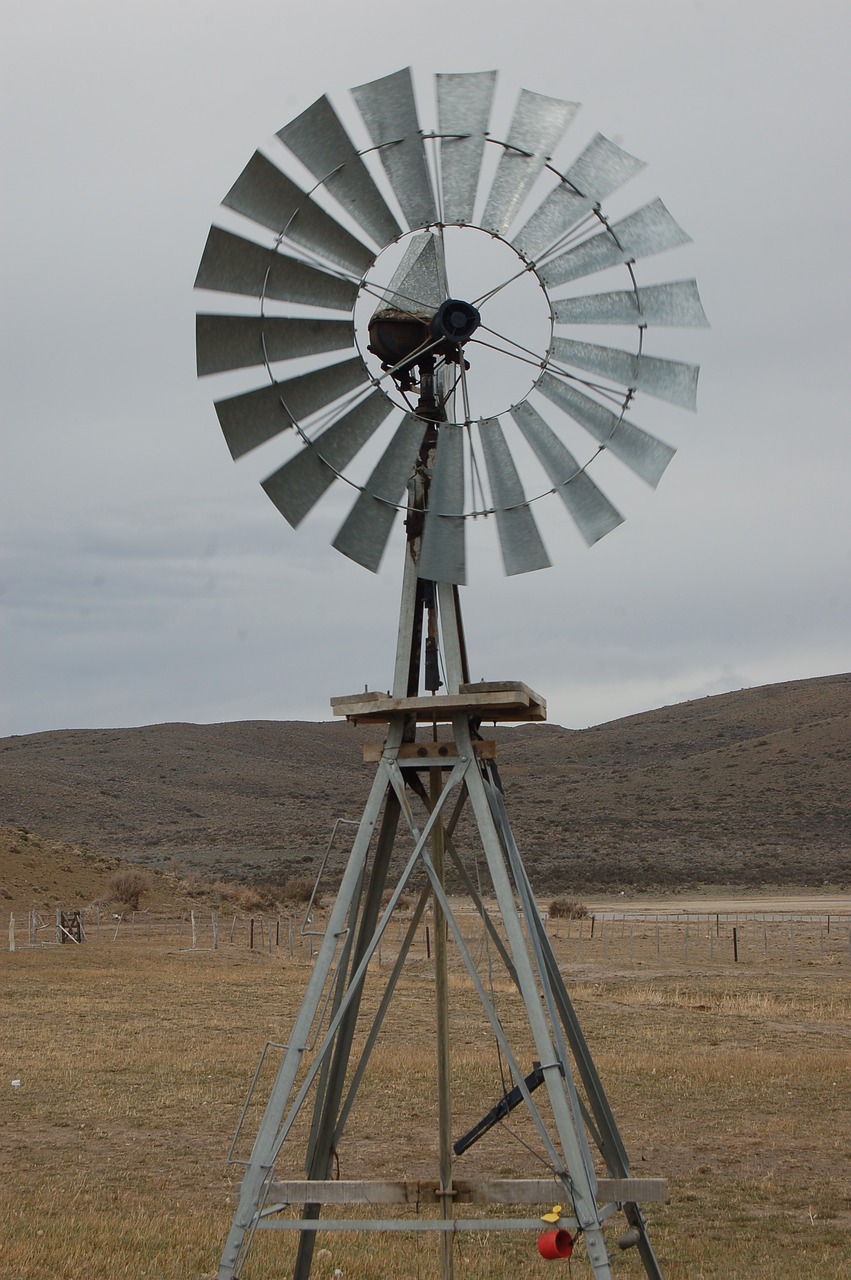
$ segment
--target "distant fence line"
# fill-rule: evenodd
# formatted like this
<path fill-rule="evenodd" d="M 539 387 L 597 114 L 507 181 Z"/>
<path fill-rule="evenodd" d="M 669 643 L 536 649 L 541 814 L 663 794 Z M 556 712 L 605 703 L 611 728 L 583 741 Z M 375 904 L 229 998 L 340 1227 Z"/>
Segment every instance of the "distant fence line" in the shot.
<path fill-rule="evenodd" d="M 567 964 L 641 964 L 677 960 L 688 964 L 746 964 L 851 963 L 851 912 L 789 912 L 750 910 L 737 912 L 606 910 L 580 918 L 543 917 L 560 961 Z M 189 952 L 238 948 L 308 960 L 313 957 L 324 930 L 324 917 L 317 911 L 309 922 L 300 911 L 277 914 L 191 910 L 177 915 L 143 911 L 119 914 L 92 907 L 78 913 L 40 912 L 34 908 L 19 919 L 9 912 L 7 928 L 9 950 L 89 943 L 167 944 Z M 467 946 L 474 955 L 486 944 L 484 928 L 471 903 L 457 913 Z M 410 917 L 401 912 L 389 927 L 376 954 L 376 964 L 394 960 Z M 426 915 L 411 950 L 411 959 L 431 959 L 434 926 Z M 75 916 L 79 916 L 79 932 L 75 928 Z"/>
<path fill-rule="evenodd" d="M 851 912 L 807 912 L 749 911 L 739 912 L 693 912 L 607 911 L 576 920 L 551 919 L 547 925 L 552 940 L 561 943 L 560 954 L 567 960 L 643 964 L 656 960 L 681 958 L 686 964 L 763 963 L 791 964 L 826 962 L 851 962 Z"/>
<path fill-rule="evenodd" d="M 293 914 L 270 916 L 232 912 L 192 910 L 177 914 L 144 911 L 115 913 L 91 907 L 79 912 L 46 912 L 33 908 L 19 919 L 10 911 L 8 922 L 9 949 L 92 942 L 165 942 L 196 950 L 216 950 L 223 946 L 241 945 L 256 950 L 280 948 L 283 943 L 292 955 L 298 946 L 303 946 L 312 952 L 312 938 Z M 72 915 L 78 919 L 78 929 L 68 928 L 68 919 Z"/>

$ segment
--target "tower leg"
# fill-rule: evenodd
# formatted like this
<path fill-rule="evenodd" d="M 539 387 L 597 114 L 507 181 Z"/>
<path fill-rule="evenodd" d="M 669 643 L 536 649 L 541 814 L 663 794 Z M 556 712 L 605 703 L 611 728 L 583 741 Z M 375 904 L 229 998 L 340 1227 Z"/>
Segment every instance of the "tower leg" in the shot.
<path fill-rule="evenodd" d="M 308 1180 L 325 1179 L 331 1176 L 335 1149 L 334 1138 L 360 1005 L 362 986 L 358 986 L 338 1030 L 333 1055 L 327 1059 L 318 1086 L 305 1172 Z M 390 791 L 386 799 L 380 832 L 368 884 L 365 891 L 349 973 L 349 980 L 362 961 L 378 920 L 391 855 L 393 850 L 400 809 L 396 796 Z M 300 1236 L 293 1280 L 308 1280 L 316 1238 L 314 1232 L 304 1231 Z M 332 1014 L 337 1014 L 345 987 L 346 969 L 341 965 L 341 978 L 332 1008 Z M 320 1208 L 317 1203 L 303 1206 L 303 1218 L 320 1217 Z"/>
<path fill-rule="evenodd" d="M 292 1091 L 322 996 L 354 902 L 361 886 L 368 851 L 388 790 L 387 774 L 378 769 L 343 876 L 289 1042 L 266 1106 L 244 1175 L 234 1220 L 219 1265 L 218 1280 L 230 1280 L 239 1275 L 242 1261 L 265 1198 L 267 1181 L 272 1171 L 280 1121 Z M 391 728 L 388 743 L 397 747 L 401 740 L 403 727 L 401 723 Z"/>
<path fill-rule="evenodd" d="M 538 995 L 538 983 L 547 992 L 550 980 L 539 964 L 536 972 L 519 915 L 505 860 L 501 835 L 495 823 L 485 779 L 477 767 L 468 770 L 466 782 L 511 954 L 517 982 L 524 1003 L 542 1070 L 564 1159 L 564 1180 L 585 1238 L 589 1259 L 597 1280 L 610 1280 L 611 1273 L 596 1200 L 596 1178 L 581 1116 L 568 1090 L 569 1067 L 564 1054 L 558 1052 L 553 1042 L 555 1027 Z M 459 749 L 474 755 L 468 719 L 460 716 L 452 724 Z M 527 937 L 534 951 L 534 933 Z"/>

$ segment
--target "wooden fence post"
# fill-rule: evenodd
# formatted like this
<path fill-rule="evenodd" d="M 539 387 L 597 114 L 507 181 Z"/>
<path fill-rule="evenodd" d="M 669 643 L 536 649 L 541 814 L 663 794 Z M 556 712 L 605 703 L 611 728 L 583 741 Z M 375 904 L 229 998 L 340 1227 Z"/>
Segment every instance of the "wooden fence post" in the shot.
<path fill-rule="evenodd" d="M 212 938 L 212 943 L 214 951 L 218 949 L 218 917 L 217 912 L 213 911 L 211 914 Z"/>
<path fill-rule="evenodd" d="M 14 914 L 10 912 L 8 931 L 8 948 L 10 952 L 14 952 L 16 949 L 15 926 Z"/>

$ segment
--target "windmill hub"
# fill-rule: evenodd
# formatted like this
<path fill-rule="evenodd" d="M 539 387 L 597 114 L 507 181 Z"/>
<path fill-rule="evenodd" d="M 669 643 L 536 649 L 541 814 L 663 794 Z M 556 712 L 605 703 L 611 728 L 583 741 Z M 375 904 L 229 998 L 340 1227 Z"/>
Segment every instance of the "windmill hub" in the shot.
<path fill-rule="evenodd" d="M 479 311 L 471 304 L 465 301 L 450 298 L 442 304 L 432 319 L 430 325 L 431 336 L 436 339 L 441 338 L 459 346 L 468 341 L 479 326 L 481 319 Z"/>
<path fill-rule="evenodd" d="M 458 390 L 457 402 L 443 406 L 449 420 L 465 419 L 459 364 L 463 355 L 470 407 L 477 419 L 497 416 L 528 397 L 546 359 L 553 340 L 552 309 L 540 280 L 508 243 L 473 226 L 445 225 L 440 233 L 416 231 L 399 238 L 380 253 L 364 278 L 354 312 L 356 342 L 370 372 L 400 409 L 412 410 L 411 393 L 419 383 L 419 366 L 423 356 L 453 367 L 448 381 Z"/>

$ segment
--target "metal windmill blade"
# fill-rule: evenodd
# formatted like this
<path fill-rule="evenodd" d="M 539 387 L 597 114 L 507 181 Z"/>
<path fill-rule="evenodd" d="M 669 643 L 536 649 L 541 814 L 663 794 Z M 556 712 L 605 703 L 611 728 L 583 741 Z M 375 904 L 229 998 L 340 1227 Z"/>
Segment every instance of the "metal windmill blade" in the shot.
<path fill-rule="evenodd" d="M 536 502 L 556 493 L 586 544 L 592 545 L 624 519 L 593 478 L 594 460 L 603 449 L 651 485 L 657 485 L 675 450 L 632 421 L 634 401 L 645 395 L 694 411 L 698 365 L 651 352 L 649 334 L 673 327 L 696 329 L 707 324 L 694 279 L 643 285 L 638 277 L 643 258 L 685 246 L 690 239 L 658 198 L 612 221 L 602 203 L 644 168 L 645 164 L 599 133 L 565 166 L 555 158 L 579 104 L 522 90 L 507 113 L 498 101 L 495 72 L 440 74 L 434 82 L 435 121 L 420 122 L 412 72 L 404 69 L 352 89 L 354 108 L 338 108 L 324 95 L 277 132 L 275 158 L 256 151 L 223 199 L 224 216 L 239 222 L 211 228 L 196 278 L 197 288 L 257 302 L 256 314 L 202 312 L 197 319 L 198 374 L 224 379 L 255 368 L 263 384 L 217 396 L 215 407 L 228 446 L 235 459 L 273 440 L 283 454 L 262 487 L 288 521 L 297 527 L 338 480 L 346 481 L 354 502 L 332 545 L 374 571 L 379 565 L 398 511 L 420 504 L 423 517 L 407 523 L 420 536 L 419 575 L 453 584 L 465 581 L 468 521 L 492 516 L 506 574 L 532 572 L 550 564 L 533 512 Z M 520 279 L 541 303 L 547 337 L 531 339 L 522 326 L 523 307 L 499 307 Z M 580 282 L 601 272 L 622 272 L 621 286 L 590 292 Z M 610 345 L 590 340 L 597 325 L 633 334 Z M 498 269 L 486 266 L 494 244 L 505 254 Z M 522 383 L 499 403 L 503 377 Z M 576 451 L 576 428 L 588 438 L 588 454 Z"/>

